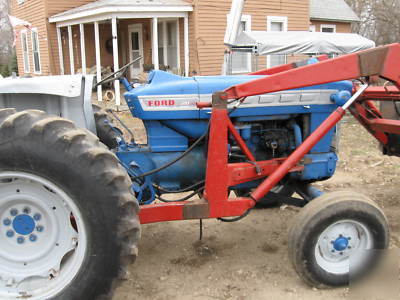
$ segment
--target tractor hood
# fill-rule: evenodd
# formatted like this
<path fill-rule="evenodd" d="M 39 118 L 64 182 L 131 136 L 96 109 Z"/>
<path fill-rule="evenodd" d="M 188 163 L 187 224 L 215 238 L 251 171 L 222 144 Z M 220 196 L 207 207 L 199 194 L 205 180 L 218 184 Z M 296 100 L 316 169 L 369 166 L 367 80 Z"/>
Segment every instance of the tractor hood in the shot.
<path fill-rule="evenodd" d="M 147 95 L 169 95 L 184 94 L 186 95 L 193 94 L 197 95 L 202 94 L 211 94 L 217 91 L 223 90 L 233 85 L 253 80 L 263 76 L 251 76 L 247 75 L 229 76 L 204 76 L 184 77 L 161 71 L 152 71 L 149 75 L 147 83 L 139 87 L 128 93 L 134 94 L 138 96 Z"/>
<path fill-rule="evenodd" d="M 231 86 L 263 77 L 263 76 L 248 75 L 226 76 L 206 76 L 184 77 L 179 76 L 162 71 L 152 71 L 149 75 L 148 82 L 126 93 L 125 98 L 130 109 L 135 116 L 142 119 L 196 119 L 209 117 L 209 110 L 205 109 L 200 111 L 196 106 L 196 101 L 209 102 L 213 93 L 224 90 Z M 257 96 L 248 97 L 239 110 L 246 108 L 277 107 L 277 106 L 323 104 L 332 105 L 330 98 L 332 94 L 342 90 L 352 91 L 352 84 L 348 81 L 342 81 L 333 83 L 280 92 Z"/>

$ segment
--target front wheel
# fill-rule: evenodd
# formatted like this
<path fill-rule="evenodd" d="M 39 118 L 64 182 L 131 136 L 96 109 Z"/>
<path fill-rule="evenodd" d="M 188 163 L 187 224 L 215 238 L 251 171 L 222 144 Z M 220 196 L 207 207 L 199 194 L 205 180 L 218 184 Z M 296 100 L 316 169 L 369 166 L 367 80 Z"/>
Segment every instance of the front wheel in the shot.
<path fill-rule="evenodd" d="M 0 299 L 58 299 L 62 300 L 110 298 L 119 278 L 124 275 L 124 268 L 137 256 L 137 243 L 140 233 L 140 226 L 137 215 L 138 207 L 130 188 L 131 182 L 125 170 L 120 166 L 117 158 L 90 132 L 76 128 L 72 122 L 58 117 L 47 116 L 44 112 L 33 110 L 18 112 L 12 109 L 2 109 L 0 113 L 0 283 Z"/>
<path fill-rule="evenodd" d="M 387 249 L 389 239 L 389 233 L 387 221 L 383 213 L 373 201 L 363 195 L 353 192 L 332 192 L 317 198 L 305 206 L 297 216 L 290 230 L 288 247 L 290 258 L 297 273 L 310 285 L 319 287 L 324 286 L 340 286 L 349 284 L 350 279 L 355 280 L 366 273 L 376 262 L 381 252 L 375 250 Z"/>

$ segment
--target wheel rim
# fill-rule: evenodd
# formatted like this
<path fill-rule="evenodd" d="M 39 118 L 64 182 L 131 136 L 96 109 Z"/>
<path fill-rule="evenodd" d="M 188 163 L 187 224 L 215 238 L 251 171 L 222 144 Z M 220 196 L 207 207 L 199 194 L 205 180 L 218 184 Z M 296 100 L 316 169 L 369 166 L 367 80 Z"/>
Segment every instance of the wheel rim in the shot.
<path fill-rule="evenodd" d="M 342 220 L 331 225 L 322 232 L 319 237 L 314 252 L 317 264 L 326 272 L 338 275 L 347 274 L 351 271 L 354 272 L 360 269 L 368 259 L 370 253 L 368 250 L 372 249 L 373 244 L 372 235 L 369 229 L 363 224 L 354 220 Z"/>
<path fill-rule="evenodd" d="M 83 264 L 87 245 L 87 235 L 81 214 L 72 199 L 61 189 L 50 181 L 39 176 L 22 172 L 0 172 L 0 295 L 0 299 L 26 297 L 30 299 L 46 299 L 57 295 L 73 280 Z"/>

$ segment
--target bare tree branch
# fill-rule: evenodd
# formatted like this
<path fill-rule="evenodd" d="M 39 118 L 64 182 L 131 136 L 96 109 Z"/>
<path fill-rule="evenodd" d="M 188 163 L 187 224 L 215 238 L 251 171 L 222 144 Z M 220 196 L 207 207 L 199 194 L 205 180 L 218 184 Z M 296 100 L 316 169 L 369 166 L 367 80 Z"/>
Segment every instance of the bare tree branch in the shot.
<path fill-rule="evenodd" d="M 13 51 L 12 43 L 13 39 L 13 33 L 9 21 L 8 17 L 9 11 L 9 0 L 0 0 L 0 64 L 9 64 Z"/>
<path fill-rule="evenodd" d="M 345 0 L 352 8 L 360 18 L 361 22 L 353 25 L 353 30 L 362 35 L 375 41 L 379 45 L 398 42 L 400 41 L 400 0 Z"/>

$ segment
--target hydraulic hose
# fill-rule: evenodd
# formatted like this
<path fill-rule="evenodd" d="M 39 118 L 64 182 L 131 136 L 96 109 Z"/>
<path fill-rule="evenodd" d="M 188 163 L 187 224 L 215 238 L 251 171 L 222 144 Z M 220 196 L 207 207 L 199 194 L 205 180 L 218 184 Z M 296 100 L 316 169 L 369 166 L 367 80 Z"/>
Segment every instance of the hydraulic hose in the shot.
<path fill-rule="evenodd" d="M 151 175 L 160 171 L 167 168 L 183 158 L 188 154 L 208 135 L 210 123 L 209 122 L 205 133 L 195 142 L 179 156 L 173 160 L 160 167 L 144 173 L 136 176 L 132 178 L 133 180 L 139 178 L 145 177 Z"/>
<path fill-rule="evenodd" d="M 178 202 L 182 202 L 187 200 L 193 197 L 199 193 L 200 192 L 204 190 L 204 187 L 201 187 L 192 193 L 182 198 L 175 200 L 167 200 L 163 198 L 160 196 L 156 196 L 156 198 L 163 202 L 169 203 Z"/>
<path fill-rule="evenodd" d="M 202 180 L 182 189 L 178 190 L 169 190 L 165 189 L 160 186 L 153 184 L 153 187 L 157 189 L 157 190 L 162 192 L 163 193 L 181 193 L 193 190 L 197 187 L 201 185 L 204 185 L 205 181 L 206 180 Z"/>

